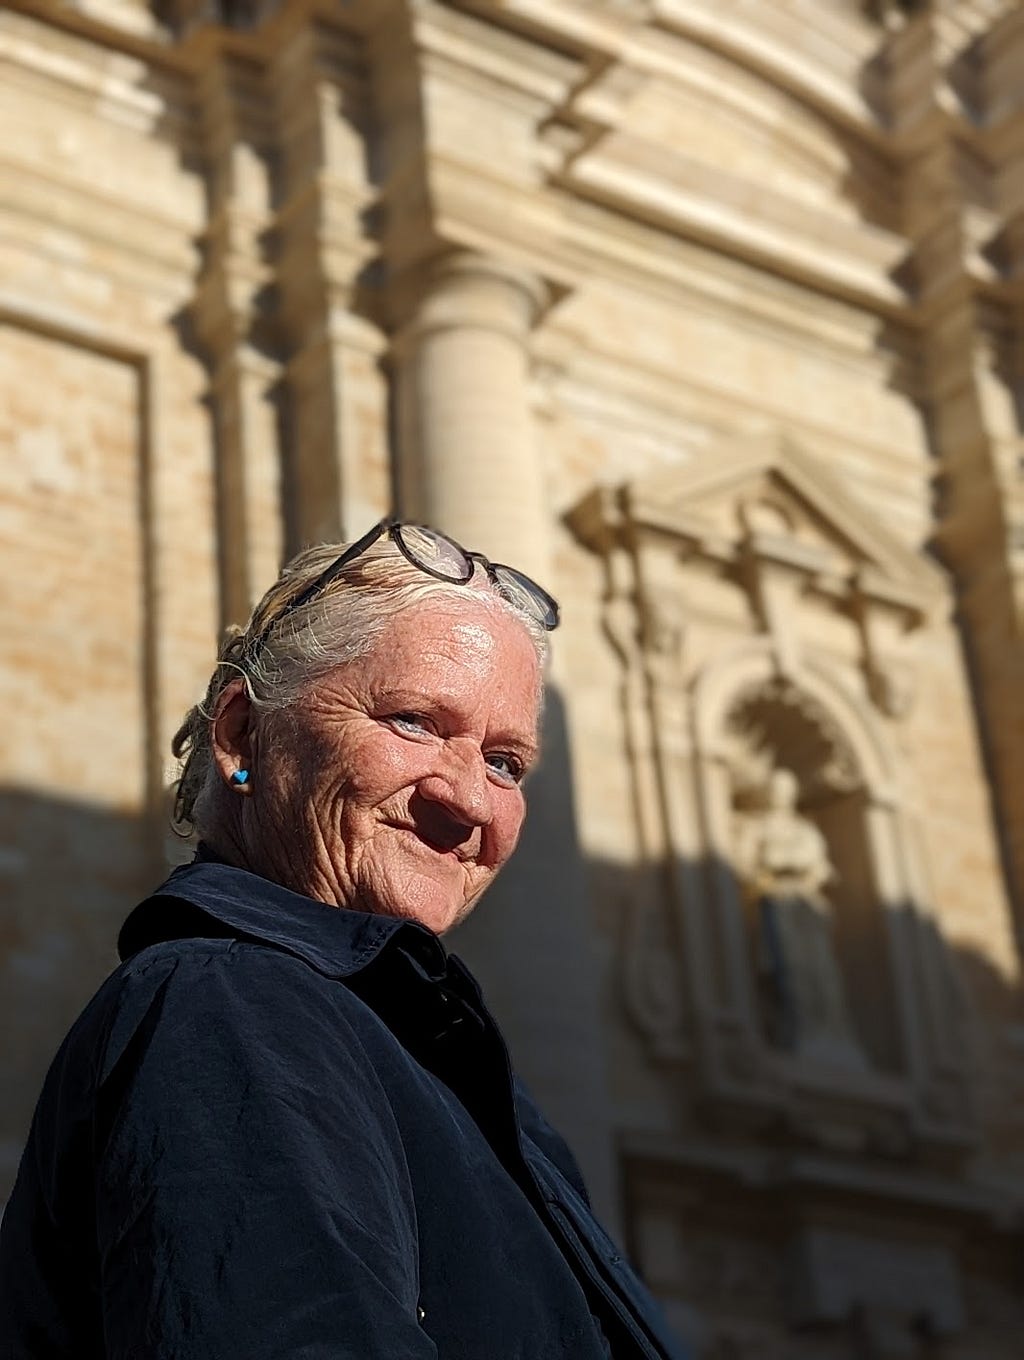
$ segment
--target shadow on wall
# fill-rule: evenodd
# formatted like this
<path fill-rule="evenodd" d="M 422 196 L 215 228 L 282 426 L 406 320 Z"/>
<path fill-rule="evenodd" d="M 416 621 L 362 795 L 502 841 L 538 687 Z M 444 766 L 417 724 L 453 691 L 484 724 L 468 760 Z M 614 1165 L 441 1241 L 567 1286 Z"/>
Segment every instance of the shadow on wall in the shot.
<path fill-rule="evenodd" d="M 964 1085 L 938 1083 L 919 1114 L 906 1118 L 898 1089 L 906 1056 L 894 1042 L 887 1065 L 878 1061 L 878 1037 L 865 1036 L 866 1071 L 841 1054 L 830 1076 L 826 1053 L 787 1054 L 778 1042 L 752 1047 L 717 1005 L 698 1024 L 693 975 L 687 976 L 678 918 L 656 908 L 667 901 L 663 870 L 590 861 L 586 875 L 604 954 L 598 961 L 603 1044 L 592 1037 L 592 1059 L 614 1070 L 615 1136 L 630 1252 L 706 1360 L 752 1355 L 820 1360 L 859 1355 L 960 1356 L 958 1336 L 995 1358 L 1013 1354 L 1009 1338 L 1024 1326 L 1024 1253 L 1024 1005 L 1020 985 L 1008 983 L 980 953 L 952 952 L 953 999 L 964 1047 L 950 1067 L 967 1073 Z M 0 1001 L 3 1177 L 6 1194 L 46 1067 L 69 1024 L 114 962 L 118 925 L 136 900 L 162 876 L 141 820 L 9 789 L 0 794 L 7 848 L 0 861 L 4 882 Z M 528 950 L 500 960 L 502 1004 L 529 1011 L 538 972 Z M 559 890 L 536 882 L 536 901 L 498 903 L 512 928 L 564 909 Z M 850 998 L 855 1031 L 877 991 L 897 985 L 886 960 L 876 959 L 874 979 Z M 911 906 L 893 912 L 895 933 L 922 929 Z M 689 866 L 699 882 L 707 882 L 722 865 Z M 758 942 L 748 935 L 748 967 L 757 974 Z M 572 1047 L 580 1042 L 579 1015 L 567 1015 Z M 909 1349 L 889 1352 L 886 1327 Z M 559 960 L 572 994 L 572 958 Z"/>
<path fill-rule="evenodd" d="M 121 922 L 140 895 L 161 873 L 155 868 L 152 830 L 144 819 L 9 787 L 0 791 L 0 1093 L 0 1204 L 9 1192 L 43 1076 L 64 1033 L 103 978 L 116 964 L 116 935 Z"/>
<path fill-rule="evenodd" d="M 698 900 L 714 902 L 716 882 L 735 868 L 710 858 L 699 863 L 626 867 L 592 858 L 587 871 L 602 949 L 602 1008 L 611 1040 L 617 1147 L 627 1249 L 700 1360 L 862 1360 L 894 1354 L 918 1360 L 1016 1355 L 1024 1311 L 1024 990 L 976 950 L 951 948 L 912 903 L 896 904 L 862 932 L 848 921 L 830 923 L 831 961 L 821 965 L 820 944 L 804 950 L 808 923 L 797 954 L 766 950 L 762 904 L 749 901 L 731 960 L 709 937 Z M 672 881 L 688 883 L 690 898 L 672 908 Z M 749 985 L 747 1016 L 736 999 L 740 972 Z M 843 1008 L 820 984 L 846 991 Z M 913 977 L 893 959 L 901 951 Z"/>
<path fill-rule="evenodd" d="M 519 1074 L 555 1126 L 571 1146 L 585 1174 L 595 1208 L 613 1231 L 619 1230 L 619 1206 L 613 1155 L 613 1123 L 610 1107 L 596 949 L 583 860 L 579 845 L 564 701 L 555 681 L 548 681 L 541 734 L 541 762 L 526 783 L 527 816 L 518 848 L 476 910 L 446 941 L 479 978 L 488 1005 L 503 1028 Z"/>

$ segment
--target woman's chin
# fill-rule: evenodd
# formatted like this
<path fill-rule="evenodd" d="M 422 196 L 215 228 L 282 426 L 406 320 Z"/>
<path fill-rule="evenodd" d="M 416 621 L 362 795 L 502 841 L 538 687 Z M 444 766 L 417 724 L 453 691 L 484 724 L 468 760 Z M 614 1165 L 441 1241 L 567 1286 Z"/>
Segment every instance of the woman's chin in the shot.
<path fill-rule="evenodd" d="M 451 882 L 439 882 L 432 876 L 410 874 L 400 889 L 388 894 L 373 909 L 381 913 L 417 923 L 439 935 L 444 934 L 465 917 L 472 908 L 472 899 L 468 902 L 464 892 L 465 882 L 459 882 L 457 891 Z"/>

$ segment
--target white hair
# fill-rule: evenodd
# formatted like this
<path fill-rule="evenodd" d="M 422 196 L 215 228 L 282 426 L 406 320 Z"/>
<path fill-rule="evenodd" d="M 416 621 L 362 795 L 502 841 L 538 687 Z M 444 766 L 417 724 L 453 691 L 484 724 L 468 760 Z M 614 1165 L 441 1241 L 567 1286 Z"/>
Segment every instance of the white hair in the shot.
<path fill-rule="evenodd" d="M 494 589 L 480 565 L 465 585 L 434 578 L 409 563 L 389 538 L 383 537 L 345 567 L 320 595 L 291 610 L 288 605 L 343 554 L 348 544 L 323 544 L 302 550 L 285 565 L 279 577 L 256 606 L 244 628 L 235 626 L 226 630 L 204 698 L 190 709 L 173 739 L 172 752 L 183 763 L 175 791 L 173 826 L 182 836 L 202 831 L 207 801 L 215 779 L 210 726 L 221 691 L 240 675 L 255 710 L 265 712 L 284 709 L 296 702 L 318 679 L 368 653 L 386 632 L 389 619 L 425 600 L 445 600 L 465 604 L 470 590 L 475 604 L 489 611 L 516 619 L 528 633 L 543 669 L 548 653 L 548 634 L 541 624 Z"/>

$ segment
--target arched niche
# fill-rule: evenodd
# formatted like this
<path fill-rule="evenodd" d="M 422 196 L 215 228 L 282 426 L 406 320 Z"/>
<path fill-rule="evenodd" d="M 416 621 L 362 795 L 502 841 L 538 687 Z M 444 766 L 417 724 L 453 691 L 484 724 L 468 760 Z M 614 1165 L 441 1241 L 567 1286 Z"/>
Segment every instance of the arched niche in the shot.
<path fill-rule="evenodd" d="M 889 810 L 875 795 L 854 747 L 831 712 L 803 686 L 770 671 L 735 692 L 723 718 L 720 742 L 726 749 L 732 870 L 739 883 L 755 997 L 755 1016 L 761 1038 L 779 1052 L 858 1073 L 868 1070 L 899 1074 L 907 1064 L 894 1005 L 895 985 L 885 925 L 885 910 L 873 870 L 880 847 L 872 843 L 871 807 Z"/>
<path fill-rule="evenodd" d="M 692 684 L 693 768 L 708 867 L 707 930 L 719 952 L 739 948 L 745 967 L 737 961 L 727 974 L 741 980 L 738 993 L 718 997 L 719 1006 L 781 1081 L 818 1082 L 824 1089 L 869 1088 L 895 1096 L 892 1081 L 922 1074 L 923 1060 L 914 1007 L 899 1004 L 915 973 L 887 919 L 914 899 L 891 762 L 867 712 L 813 666 L 794 676 L 781 671 L 771 641 L 760 638 L 708 667 Z M 779 945 L 771 958 L 772 914 L 756 884 L 757 866 L 743 847 L 771 818 L 766 802 L 772 780 L 780 771 L 791 775 L 796 787 L 789 837 L 815 844 L 827 880 L 812 890 L 814 863 L 788 869 L 794 892 L 820 904 L 817 910 L 806 910 L 789 952 L 799 949 L 802 932 L 819 941 L 817 965 L 808 941 L 802 964 Z M 786 971 L 818 968 L 822 996 L 837 990 L 833 1012 L 847 1011 L 848 1042 L 842 1043 L 836 1022 L 819 1036 L 805 1019 L 802 1032 L 785 1036 Z"/>
<path fill-rule="evenodd" d="M 970 1144 L 969 1107 L 956 989 L 946 948 L 929 902 L 900 742 L 920 662 L 915 640 L 943 607 L 945 584 L 936 569 L 894 540 L 812 457 L 781 435 L 719 448 L 693 464 L 590 496 L 570 517 L 571 526 L 605 563 L 604 626 L 622 668 L 621 710 L 633 779 L 633 809 L 642 873 L 626 910 L 622 992 L 629 1015 L 659 1061 L 688 1065 L 704 1105 L 722 1118 L 761 1119 L 827 1139 L 898 1148 L 922 1140 L 962 1149 Z M 819 838 L 837 874 L 828 888 L 840 974 L 852 994 L 853 1026 L 863 1061 L 829 1061 L 811 1045 L 783 1045 L 767 1023 L 751 932 L 751 906 L 737 829 L 773 763 L 798 778 L 794 814 Z"/>

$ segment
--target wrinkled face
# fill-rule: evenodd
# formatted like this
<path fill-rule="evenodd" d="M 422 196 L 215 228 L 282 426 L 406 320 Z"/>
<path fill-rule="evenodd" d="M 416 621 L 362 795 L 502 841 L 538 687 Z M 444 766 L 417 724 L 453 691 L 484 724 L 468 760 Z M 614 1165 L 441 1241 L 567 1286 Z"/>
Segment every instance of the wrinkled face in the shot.
<path fill-rule="evenodd" d="M 341 906 L 413 919 L 441 934 L 463 918 L 514 850 L 526 810 L 521 781 L 536 755 L 540 669 L 529 635 L 513 617 L 488 611 L 467 592 L 465 603 L 425 600 L 393 618 L 372 652 L 334 671 L 287 711 L 262 718 L 253 738 L 251 792 L 241 805 L 243 842 L 250 867 L 306 895 Z"/>

